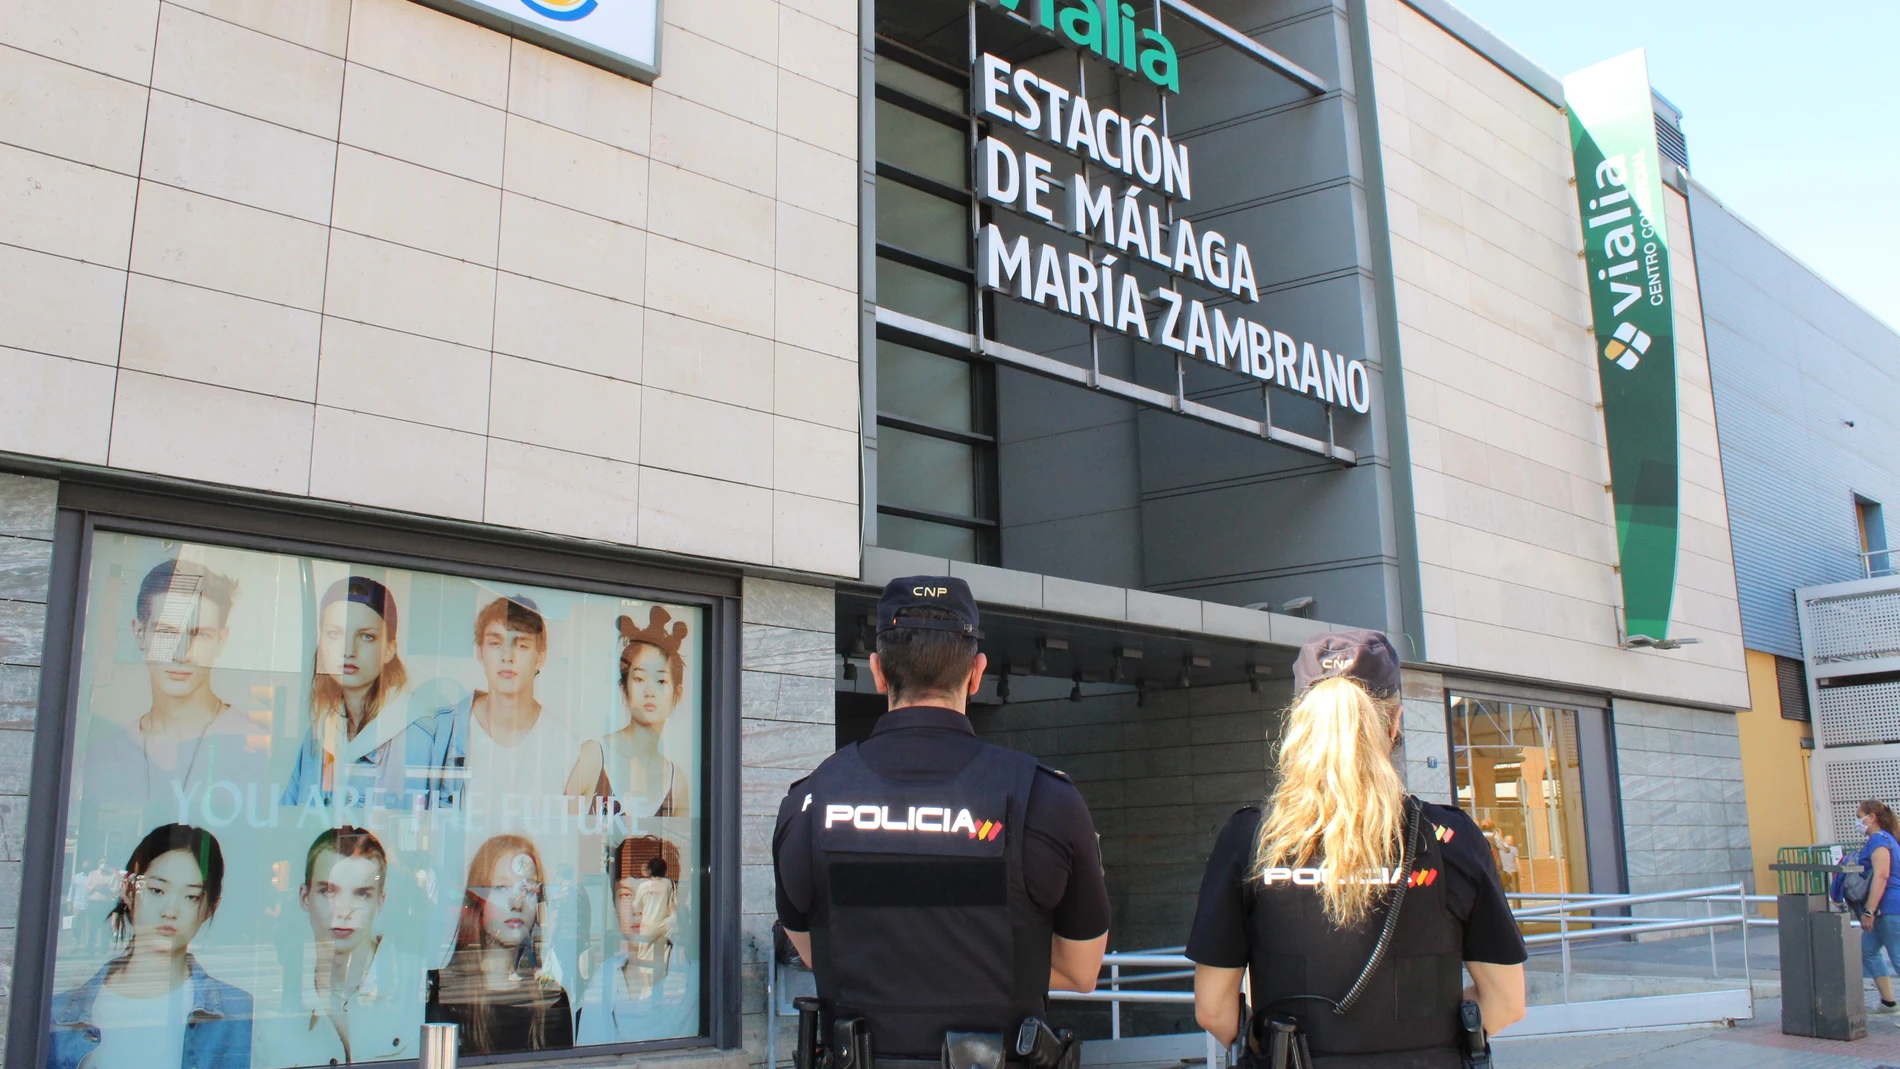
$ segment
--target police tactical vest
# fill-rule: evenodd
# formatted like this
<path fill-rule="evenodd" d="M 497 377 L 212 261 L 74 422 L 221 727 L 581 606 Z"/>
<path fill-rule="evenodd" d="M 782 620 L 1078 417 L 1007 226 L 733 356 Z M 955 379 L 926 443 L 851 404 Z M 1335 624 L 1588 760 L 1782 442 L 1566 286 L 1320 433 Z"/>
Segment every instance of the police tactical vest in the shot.
<path fill-rule="evenodd" d="M 1029 900 L 1023 865 L 1027 802 L 1039 766 L 1030 756 L 987 744 L 960 772 L 940 782 L 897 782 L 871 771 L 853 743 L 826 760 L 802 785 L 808 797 L 800 817 L 811 822 L 813 894 L 811 932 L 817 992 L 833 1013 L 868 1018 L 877 1055 L 937 1057 L 946 1030 L 1010 1033 L 1026 1016 L 1043 1014 L 1051 957 L 1052 920 Z"/>
<path fill-rule="evenodd" d="M 1421 817 L 1421 846 L 1389 951 L 1358 1002 L 1344 1014 L 1336 1014 L 1328 1003 L 1293 996 L 1320 995 L 1337 1001 L 1353 986 L 1373 951 L 1384 924 L 1388 896 L 1354 927 L 1341 930 L 1324 916 L 1317 859 L 1305 867 L 1273 869 L 1251 880 L 1248 931 L 1253 1009 L 1300 1017 L 1316 1062 L 1324 1066 L 1329 1056 L 1352 1055 L 1341 1063 L 1369 1069 L 1460 1069 L 1458 1007 L 1462 999 L 1463 925 L 1449 912 L 1441 837 L 1450 831 L 1433 823 L 1428 810 Z M 1370 877 L 1390 882 L 1400 875 L 1397 867 Z"/>

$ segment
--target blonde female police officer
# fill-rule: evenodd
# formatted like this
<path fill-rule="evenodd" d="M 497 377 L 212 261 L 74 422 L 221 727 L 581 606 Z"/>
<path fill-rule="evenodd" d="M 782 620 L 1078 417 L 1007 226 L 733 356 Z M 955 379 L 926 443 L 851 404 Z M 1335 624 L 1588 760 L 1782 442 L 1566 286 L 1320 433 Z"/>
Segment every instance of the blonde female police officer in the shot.
<path fill-rule="evenodd" d="M 1391 758 L 1399 731 L 1399 660 L 1387 639 L 1373 631 L 1328 634 L 1304 646 L 1295 664 L 1296 701 L 1288 713 L 1278 755 L 1278 782 L 1266 806 L 1239 810 L 1220 832 L 1206 870 L 1186 955 L 1195 961 L 1196 1021 L 1227 1043 L 1245 1026 L 1263 1062 L 1270 1017 L 1300 1028 L 1314 1065 L 1358 1069 L 1459 1069 L 1463 1059 L 1460 1002 L 1475 1000 L 1488 1030 L 1495 1033 L 1523 1016 L 1525 951 L 1482 832 L 1465 813 L 1409 797 Z M 1242 970 L 1250 970 L 1254 1023 L 1240 1019 Z M 1395 905 L 1399 911 L 1380 960 L 1367 971 Z M 1462 988 L 1461 965 L 1472 973 L 1474 991 Z"/>
<path fill-rule="evenodd" d="M 963 579 L 921 575 L 888 583 L 879 602 L 873 678 L 890 703 L 869 740 L 843 748 L 791 788 L 780 808 L 774 839 L 778 916 L 801 957 L 813 966 L 828 1037 L 839 1019 L 867 1021 L 879 1065 L 916 1061 L 939 1065 L 947 1033 L 1013 1037 L 1026 1018 L 1043 1016 L 1050 987 L 1092 991 L 1106 944 L 1109 907 L 1092 819 L 1074 784 L 1028 756 L 978 741 L 964 712 L 985 674 L 976 604 Z"/>

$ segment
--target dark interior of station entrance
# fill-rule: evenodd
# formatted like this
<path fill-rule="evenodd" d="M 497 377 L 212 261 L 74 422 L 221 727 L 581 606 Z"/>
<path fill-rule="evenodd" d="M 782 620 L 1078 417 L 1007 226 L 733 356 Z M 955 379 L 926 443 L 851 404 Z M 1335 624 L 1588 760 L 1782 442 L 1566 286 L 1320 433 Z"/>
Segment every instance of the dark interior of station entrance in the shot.
<path fill-rule="evenodd" d="M 981 647 L 992 668 L 968 711 L 973 728 L 985 740 L 1032 754 L 1072 778 L 1090 805 L 1100 841 L 1112 912 L 1109 948 L 1118 952 L 1181 947 L 1186 941 L 1207 856 L 1217 831 L 1237 808 L 1261 801 L 1270 787 L 1269 752 L 1290 696 L 1293 649 L 1261 643 L 1226 642 L 1203 636 L 985 608 Z M 887 704 L 872 683 L 867 660 L 874 647 L 874 595 L 844 595 L 838 600 L 837 632 L 843 663 L 837 694 L 837 744 L 841 746 L 868 737 Z M 1124 1035 L 1195 1031 L 1190 1007 L 1142 1008 L 1131 1004 L 1123 1009 Z M 1054 1012 L 1085 1036 L 1107 1037 L 1108 1010 L 1101 1004 L 1057 1002 Z M 1154 986 L 1186 990 L 1186 983 Z"/>

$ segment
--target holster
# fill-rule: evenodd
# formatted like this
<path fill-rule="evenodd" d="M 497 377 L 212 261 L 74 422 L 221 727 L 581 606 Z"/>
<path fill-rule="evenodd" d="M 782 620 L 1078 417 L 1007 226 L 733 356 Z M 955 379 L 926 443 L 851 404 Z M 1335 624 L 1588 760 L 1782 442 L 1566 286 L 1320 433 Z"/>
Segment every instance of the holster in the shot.
<path fill-rule="evenodd" d="M 1068 1028 L 1053 1029 L 1041 1019 L 1033 1016 L 1025 1019 L 1017 1030 L 1013 1051 L 1016 1061 L 1033 1069 L 1079 1069 L 1082 1043 Z"/>
<path fill-rule="evenodd" d="M 822 1040 L 822 1001 L 815 997 L 806 996 L 793 999 L 798 1016 L 797 1045 L 794 1052 L 794 1069 L 823 1069 L 824 1055 Z"/>
<path fill-rule="evenodd" d="M 828 1043 L 825 1038 L 822 1000 L 814 997 L 800 997 L 793 1001 L 799 1017 L 797 1047 L 794 1052 L 795 1069 L 874 1069 L 875 1057 L 869 1023 L 862 1017 L 836 1017 L 831 1023 L 831 1039 Z"/>
<path fill-rule="evenodd" d="M 1483 1026 L 1481 1008 L 1475 1001 L 1466 1000 L 1460 1003 L 1460 1043 L 1465 1069 L 1491 1069 L 1492 1061 L 1488 1037 Z"/>
<path fill-rule="evenodd" d="M 1245 1048 L 1240 1060 L 1240 1069 L 1311 1069 L 1313 1062 L 1307 1038 L 1297 1017 L 1289 1015 L 1278 1015 L 1260 1011 L 1248 1018 Z"/>
<path fill-rule="evenodd" d="M 874 1069 L 875 1058 L 869 1021 L 861 1016 L 834 1018 L 832 1029 L 834 1037 L 826 1069 Z"/>

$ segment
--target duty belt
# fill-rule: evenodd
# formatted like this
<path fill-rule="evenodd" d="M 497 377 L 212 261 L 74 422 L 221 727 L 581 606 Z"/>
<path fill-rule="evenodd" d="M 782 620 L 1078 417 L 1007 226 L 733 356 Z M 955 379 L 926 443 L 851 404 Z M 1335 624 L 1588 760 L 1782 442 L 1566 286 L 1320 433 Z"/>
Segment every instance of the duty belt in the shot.
<path fill-rule="evenodd" d="M 1395 1066 L 1415 1063 L 1418 1053 L 1404 1051 L 1315 1057 L 1310 1050 L 1300 1018 L 1290 1015 L 1273 1015 L 1260 1013 L 1248 1020 L 1240 1069 L 1319 1069 L 1328 1064 L 1349 1065 L 1371 1069 L 1388 1064 Z M 1459 1043 L 1456 1055 L 1466 1069 L 1491 1069 L 1492 1063 L 1489 1039 L 1483 1027 L 1480 1007 L 1475 1001 L 1465 1000 L 1459 1006 Z"/>
<path fill-rule="evenodd" d="M 939 1058 L 901 1057 L 880 1057 L 875 1053 L 869 1021 L 860 1016 L 833 1018 L 828 1039 L 823 1028 L 824 1003 L 816 997 L 801 997 L 793 1000 L 799 1016 L 798 1041 L 794 1062 L 796 1069 L 1079 1069 L 1082 1043 L 1067 1029 L 1054 1030 L 1038 1017 L 1025 1018 L 1013 1037 L 997 1033 L 946 1031 Z"/>

